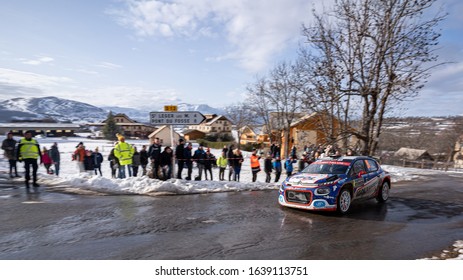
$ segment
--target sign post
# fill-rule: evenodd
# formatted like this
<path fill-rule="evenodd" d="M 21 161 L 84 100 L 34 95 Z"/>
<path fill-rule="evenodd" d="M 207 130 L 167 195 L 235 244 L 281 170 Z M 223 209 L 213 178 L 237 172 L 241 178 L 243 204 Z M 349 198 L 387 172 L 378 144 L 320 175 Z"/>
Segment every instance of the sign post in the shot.
<path fill-rule="evenodd" d="M 153 125 L 190 125 L 199 124 L 205 120 L 205 116 L 200 113 L 201 112 L 195 111 L 180 111 L 178 112 L 150 112 L 150 123 Z"/>
<path fill-rule="evenodd" d="M 182 111 L 178 112 L 177 109 L 178 109 L 176 105 L 166 105 L 163 112 L 150 112 L 150 123 L 153 125 L 170 125 L 170 133 L 172 148 L 174 143 L 173 132 L 173 125 L 190 125 L 199 124 L 206 119 L 204 115 L 197 111 Z M 173 156 L 172 170 L 171 175 L 173 178 L 175 175 L 175 161 Z M 174 152 L 173 147 L 171 152 L 175 153 Z"/>

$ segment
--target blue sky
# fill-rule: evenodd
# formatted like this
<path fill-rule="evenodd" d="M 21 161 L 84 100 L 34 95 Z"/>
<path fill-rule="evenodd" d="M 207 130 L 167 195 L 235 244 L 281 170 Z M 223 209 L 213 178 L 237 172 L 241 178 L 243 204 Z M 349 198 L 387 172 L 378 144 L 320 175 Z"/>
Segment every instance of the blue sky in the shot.
<path fill-rule="evenodd" d="M 264 75 L 278 62 L 295 57 L 298 44 L 301 40 L 300 29 L 302 23 L 310 23 L 312 7 L 328 6 L 334 1 L 296 0 L 180 0 L 162 1 L 108 0 L 89 1 L 29 0 L 0 0 L 0 101 L 16 97 L 31 97 L 54 96 L 76 100 L 99 106 L 121 106 L 148 109 L 164 105 L 184 102 L 196 104 L 203 103 L 217 107 L 243 100 L 247 84 L 254 82 L 256 77 Z M 451 14 L 442 25 L 443 34 L 439 51 L 442 60 L 455 62 L 436 69 L 419 98 L 402 106 L 406 115 L 448 115 L 463 114 L 463 0 L 441 0 L 438 4 Z"/>

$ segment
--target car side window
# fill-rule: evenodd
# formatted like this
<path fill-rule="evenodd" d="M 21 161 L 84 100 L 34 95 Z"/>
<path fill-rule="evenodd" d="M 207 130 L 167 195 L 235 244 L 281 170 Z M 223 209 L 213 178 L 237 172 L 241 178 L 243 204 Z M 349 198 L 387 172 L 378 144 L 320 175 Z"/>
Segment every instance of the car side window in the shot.
<path fill-rule="evenodd" d="M 362 171 L 365 171 L 365 168 L 363 160 L 359 160 L 355 162 L 352 169 L 353 171 L 353 175 L 358 174 Z"/>
<path fill-rule="evenodd" d="M 377 164 L 376 161 L 370 159 L 366 159 L 368 160 L 365 160 L 365 164 L 369 173 L 374 172 L 375 172 L 379 169 Z"/>

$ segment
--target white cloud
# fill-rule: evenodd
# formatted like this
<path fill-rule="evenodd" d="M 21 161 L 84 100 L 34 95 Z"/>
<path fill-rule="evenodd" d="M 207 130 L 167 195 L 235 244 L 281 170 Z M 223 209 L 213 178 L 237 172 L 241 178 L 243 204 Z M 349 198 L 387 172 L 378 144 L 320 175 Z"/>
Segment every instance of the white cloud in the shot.
<path fill-rule="evenodd" d="M 104 87 L 80 90 L 79 95 L 75 95 L 75 91 L 69 92 L 69 94 L 64 94 L 69 96 L 70 99 L 76 100 L 98 106 L 115 106 L 135 108 L 149 108 L 149 106 L 170 104 L 179 102 L 180 100 L 176 91 L 172 89 L 164 89 L 156 90 L 139 87 L 125 86 L 110 86 L 108 87 Z M 91 100 L 89 100 L 88 96 L 91 96 Z"/>
<path fill-rule="evenodd" d="M 29 59 L 21 58 L 20 60 L 23 64 L 32 65 L 39 65 L 49 63 L 54 61 L 54 59 L 50 57 L 44 56 L 39 56 L 35 59 Z"/>
<path fill-rule="evenodd" d="M 29 72 L 20 71 L 9 69 L 4 68 L 0 68 L 0 83 L 12 85 L 16 85 L 26 87 L 42 89 L 46 89 L 51 87 L 60 86 L 73 82 L 73 80 L 67 77 L 50 76 Z"/>
<path fill-rule="evenodd" d="M 225 59 L 237 60 L 244 69 L 255 72 L 265 69 L 273 56 L 284 50 L 288 45 L 300 38 L 300 25 L 310 17 L 312 5 L 317 1 L 297 0 L 200 0 L 193 1 L 185 0 L 175 0 L 167 2 L 158 0 L 141 1 L 135 0 L 126 0 L 127 10 L 113 10 L 108 12 L 116 16 L 119 23 L 126 27 L 133 29 L 140 36 L 146 37 L 153 36 L 174 37 L 225 36 L 233 50 L 215 59 L 216 62 Z"/>
<path fill-rule="evenodd" d="M 100 63 L 95 66 L 102 68 L 110 69 L 113 70 L 121 68 L 123 67 L 120 65 L 118 65 L 113 63 L 107 62 L 102 62 Z"/>

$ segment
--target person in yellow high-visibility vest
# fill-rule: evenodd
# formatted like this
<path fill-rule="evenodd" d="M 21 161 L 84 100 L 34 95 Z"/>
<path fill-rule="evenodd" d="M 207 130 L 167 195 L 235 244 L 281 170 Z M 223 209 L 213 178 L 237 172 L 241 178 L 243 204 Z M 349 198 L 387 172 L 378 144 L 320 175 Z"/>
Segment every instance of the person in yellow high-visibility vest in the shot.
<path fill-rule="evenodd" d="M 134 153 L 134 149 L 130 144 L 125 142 L 125 137 L 119 134 L 117 134 L 118 140 L 119 140 L 117 144 L 115 145 L 114 150 L 114 155 L 119 161 L 119 178 L 126 178 L 125 167 L 126 166 L 127 166 L 129 177 L 133 176 L 132 175 L 131 164 L 132 166 L 132 158 Z"/>
<path fill-rule="evenodd" d="M 41 154 L 40 151 L 40 147 L 37 141 L 32 138 L 32 131 L 29 130 L 24 133 L 24 137 L 20 141 L 17 148 L 17 158 L 19 162 L 24 161 L 25 165 L 25 180 L 26 188 L 29 188 L 29 180 L 31 179 L 30 172 L 32 166 L 32 171 L 33 187 L 39 187 L 39 184 L 37 182 L 37 174 L 38 166 L 37 159 L 40 159 L 40 164 L 42 164 Z"/>

